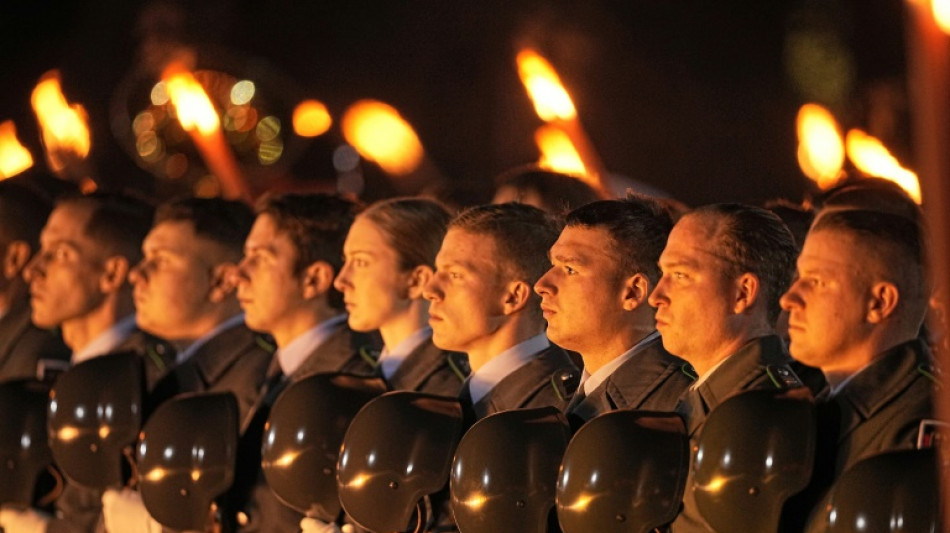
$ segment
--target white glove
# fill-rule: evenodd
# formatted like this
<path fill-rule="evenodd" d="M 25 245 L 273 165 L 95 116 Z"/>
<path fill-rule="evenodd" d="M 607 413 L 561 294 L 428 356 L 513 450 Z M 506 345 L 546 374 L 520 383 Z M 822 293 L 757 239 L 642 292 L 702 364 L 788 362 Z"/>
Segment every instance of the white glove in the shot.
<path fill-rule="evenodd" d="M 312 518 L 303 518 L 300 522 L 301 533 L 353 533 L 354 529 L 351 525 L 347 524 L 342 527 L 342 529 L 335 524 L 331 523 L 326 523 L 318 519 Z"/>
<path fill-rule="evenodd" d="M 0 509 L 0 527 L 6 533 L 45 533 L 50 517 L 31 508 L 20 509 L 6 506 Z"/>
<path fill-rule="evenodd" d="M 122 490 L 108 489 L 104 492 L 102 498 L 104 523 L 106 531 L 110 533 L 161 533 L 163 527 L 150 516 L 143 503 L 139 492 L 124 487 Z"/>

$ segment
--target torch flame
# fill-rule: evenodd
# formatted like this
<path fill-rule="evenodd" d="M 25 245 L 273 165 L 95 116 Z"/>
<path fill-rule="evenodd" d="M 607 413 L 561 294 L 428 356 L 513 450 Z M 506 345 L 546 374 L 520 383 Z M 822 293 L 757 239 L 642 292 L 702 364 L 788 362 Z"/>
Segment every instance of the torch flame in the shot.
<path fill-rule="evenodd" d="M 185 130 L 190 131 L 197 129 L 201 134 L 206 136 L 212 134 L 220 129 L 220 119 L 210 99 L 202 86 L 189 71 L 178 65 L 172 65 L 166 69 L 162 79 L 166 84 L 166 91 L 177 112 L 178 119 Z"/>
<path fill-rule="evenodd" d="M 302 137 L 316 137 L 328 131 L 332 124 L 332 119 L 325 105 L 317 100 L 303 100 L 295 109 L 293 115 L 293 124 L 295 132 Z"/>
<path fill-rule="evenodd" d="M 868 175 L 882 178 L 894 182 L 904 190 L 918 204 L 922 203 L 921 189 L 917 175 L 913 172 L 903 167 L 884 145 L 881 141 L 858 129 L 852 129 L 847 134 L 846 139 L 847 153 L 849 158 L 859 170 Z"/>
<path fill-rule="evenodd" d="M 33 159 L 30 153 L 19 141 L 16 136 L 15 124 L 11 119 L 0 124 L 0 179 L 10 177 L 20 173 L 32 167 L 33 163 Z"/>
<path fill-rule="evenodd" d="M 934 19 L 938 27 L 946 34 L 950 34 L 950 0 L 932 0 L 931 7 Z"/>
<path fill-rule="evenodd" d="M 546 125 L 540 127 L 535 134 L 535 140 L 541 155 L 539 165 L 544 168 L 566 174 L 581 176 L 583 180 L 593 184 L 593 180 L 588 179 L 588 173 L 577 149 L 567 134 L 562 130 L 554 126 Z"/>
<path fill-rule="evenodd" d="M 823 107 L 816 104 L 805 104 L 799 111 L 797 121 L 797 129 L 799 142 L 798 155 L 799 164 L 804 174 L 817 183 L 821 189 L 827 189 L 834 185 L 842 175 L 845 153 L 844 146 L 838 125 L 831 113 Z"/>
<path fill-rule="evenodd" d="M 83 160 L 88 154 L 90 149 L 90 134 L 87 124 L 87 115 L 85 109 L 79 104 L 70 105 L 62 92 L 58 70 L 45 73 L 31 94 L 31 102 L 41 127 L 43 140 L 47 150 L 49 163 L 54 171 L 62 170 L 67 164 L 62 158 L 65 153 Z"/>
<path fill-rule="evenodd" d="M 342 128 L 345 139 L 364 157 L 375 162 L 388 173 L 398 175 L 409 174 L 421 164 L 424 153 L 423 148 L 413 128 L 399 114 L 393 107 L 378 101 L 363 100 L 355 103 L 349 107 L 342 119 Z"/>
<path fill-rule="evenodd" d="M 577 115 L 575 107 L 570 96 L 563 86 L 557 73 L 546 59 L 533 50 L 524 48 L 517 56 L 519 75 L 533 102 L 536 112 L 541 119 L 547 122 L 557 119 L 564 120 L 574 120 Z"/>

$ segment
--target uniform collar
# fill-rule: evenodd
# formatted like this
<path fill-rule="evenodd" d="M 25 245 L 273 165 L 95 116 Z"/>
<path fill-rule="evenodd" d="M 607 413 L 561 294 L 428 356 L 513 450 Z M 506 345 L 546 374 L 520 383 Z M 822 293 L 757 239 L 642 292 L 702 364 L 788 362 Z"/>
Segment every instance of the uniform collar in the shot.
<path fill-rule="evenodd" d="M 326 341 L 340 325 L 347 320 L 347 314 L 341 314 L 324 321 L 300 335 L 283 347 L 279 347 L 276 353 L 276 358 L 284 376 L 291 376 L 306 360 L 315 349 Z"/>
<path fill-rule="evenodd" d="M 543 332 L 509 348 L 495 356 L 470 376 L 468 385 L 472 403 L 477 403 L 483 398 L 500 382 L 509 375 L 532 360 L 534 355 L 548 348 L 551 344 Z"/>
<path fill-rule="evenodd" d="M 94 357 L 107 354 L 113 351 L 125 341 L 132 333 L 135 329 L 136 325 L 136 319 L 134 313 L 114 323 L 111 327 L 99 335 L 79 351 L 74 351 L 71 358 L 71 364 L 76 364 L 85 361 Z"/>
<path fill-rule="evenodd" d="M 402 364 L 415 350 L 429 339 L 432 335 L 432 329 L 427 327 L 418 330 L 392 348 L 386 347 L 383 349 L 378 360 L 378 366 L 384 378 L 389 379 L 395 374 Z"/>
<path fill-rule="evenodd" d="M 610 361 L 591 375 L 585 370 L 583 371 L 581 385 L 585 394 L 589 396 L 621 366 L 636 355 L 648 344 L 659 337 L 658 331 L 653 331 L 624 353 Z"/>
<path fill-rule="evenodd" d="M 244 314 L 240 313 L 220 323 L 210 331 L 197 339 L 186 348 L 178 353 L 176 357 L 176 364 L 181 364 L 189 359 L 203 346 L 210 340 L 222 332 L 238 325 L 243 324 L 244 320 Z"/>

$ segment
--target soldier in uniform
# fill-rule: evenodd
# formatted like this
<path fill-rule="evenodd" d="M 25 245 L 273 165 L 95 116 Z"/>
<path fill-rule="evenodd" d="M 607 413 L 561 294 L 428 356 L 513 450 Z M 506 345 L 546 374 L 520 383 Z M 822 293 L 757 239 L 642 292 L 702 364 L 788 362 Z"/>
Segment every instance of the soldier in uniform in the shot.
<path fill-rule="evenodd" d="M 357 204 L 338 196 L 326 194 L 287 194 L 264 198 L 244 247 L 244 256 L 235 274 L 239 299 L 248 328 L 270 334 L 276 342 L 277 350 L 271 362 L 258 400 L 243 424 L 237 471 L 230 503 L 239 531 L 273 531 L 296 530 L 303 516 L 279 502 L 267 486 L 262 473 L 260 460 L 261 440 L 269 409 L 278 395 L 288 384 L 310 375 L 323 372 L 345 372 L 370 375 L 375 371 L 375 361 L 371 355 L 374 346 L 369 336 L 356 334 L 348 326 L 342 296 L 333 286 L 333 281 L 342 266 L 343 242 L 358 210 Z"/>
<path fill-rule="evenodd" d="M 49 214 L 51 207 L 49 201 L 23 184 L 5 181 L 0 184 L 0 252 L 3 258 L 3 268 L 0 272 L 0 380 L 42 377 L 43 370 L 52 365 L 51 360 L 63 367 L 69 360 L 69 350 L 55 330 L 37 328 L 32 322 L 28 287 L 22 276 L 25 266 L 38 249 L 39 233 Z"/>
<path fill-rule="evenodd" d="M 646 301 L 659 276 L 657 261 L 672 227 L 670 215 L 660 204 L 646 197 L 631 196 L 625 199 L 598 201 L 576 209 L 567 215 L 566 226 L 550 251 L 551 268 L 535 285 L 535 291 L 542 297 L 541 308 L 548 325 L 547 336 L 560 346 L 580 353 L 584 363 L 581 385 L 566 412 L 575 426 L 604 412 L 616 409 L 672 411 L 681 395 L 693 381 L 691 368 L 682 360 L 665 351 L 655 327 L 654 310 Z"/>
<path fill-rule="evenodd" d="M 792 235 L 776 215 L 763 209 L 739 204 L 717 204 L 700 208 L 684 216 L 674 227 L 659 260 L 662 277 L 648 299 L 656 309 L 656 323 L 666 350 L 690 362 L 699 377 L 685 394 L 676 409 L 686 421 L 693 454 L 708 414 L 729 396 L 744 390 L 801 386 L 801 381 L 790 366 L 791 360 L 773 329 L 779 313 L 778 299 L 789 285 L 796 252 Z M 692 482 L 692 468 L 682 511 L 673 524 L 673 532 L 705 532 L 711 530 L 699 514 L 689 488 Z"/>
<path fill-rule="evenodd" d="M 237 300 L 234 271 L 241 258 L 243 245 L 254 220 L 253 211 L 244 203 L 216 198 L 189 198 L 164 204 L 158 208 L 153 227 L 142 244 L 144 259 L 130 272 L 139 327 L 172 342 L 177 350 L 175 366 L 154 388 L 150 402 L 153 406 L 182 392 L 227 391 L 233 393 L 238 401 L 240 416 L 246 416 L 256 400 L 273 352 L 271 341 L 247 328 Z M 108 531 L 128 533 L 143 529 L 149 519 L 138 492 L 129 490 L 120 491 L 109 489 L 103 496 L 105 523 Z"/>
<path fill-rule="evenodd" d="M 350 328 L 364 332 L 379 330 L 384 345 L 376 369 L 393 390 L 409 390 L 456 397 L 467 374 L 467 358 L 462 354 L 442 351 L 432 343 L 432 331 L 428 324 L 429 302 L 422 297 L 423 288 L 433 275 L 435 258 L 451 217 L 444 207 L 434 201 L 418 198 L 400 198 L 374 204 L 357 216 L 343 246 L 344 264 L 333 285 L 343 294 Z"/>
<path fill-rule="evenodd" d="M 876 453 L 916 447 L 921 421 L 933 418 L 934 367 L 930 352 L 918 333 L 926 312 L 930 292 L 924 261 L 924 235 L 916 221 L 900 215 L 866 210 L 824 211 L 809 232 L 797 264 L 798 278 L 780 301 L 789 314 L 790 353 L 797 359 L 822 369 L 830 385 L 826 394 L 818 397 L 819 437 L 815 475 L 809 492 L 816 500 L 841 474 L 857 462 Z"/>
<path fill-rule="evenodd" d="M 463 352 L 468 355 L 472 373 L 460 395 L 470 417 L 479 419 L 493 413 L 514 408 L 550 406 L 565 407 L 577 384 L 579 372 L 564 350 L 550 342 L 544 333 L 544 323 L 537 296 L 531 288 L 548 268 L 547 252 L 557 239 L 560 224 L 541 210 L 524 204 L 510 203 L 475 207 L 464 211 L 451 222 L 436 259 L 436 273 L 424 288 L 424 296 L 430 303 L 430 320 L 435 345 L 443 349 Z"/>
<path fill-rule="evenodd" d="M 131 286 L 126 279 L 130 269 L 141 260 L 141 244 L 151 225 L 153 209 L 146 203 L 123 195 L 94 194 L 60 201 L 53 210 L 40 236 L 41 249 L 27 266 L 24 275 L 30 286 L 33 323 L 42 328 L 60 327 L 66 345 L 72 350 L 71 363 L 75 364 L 103 354 L 135 351 L 143 357 L 148 385 L 152 385 L 167 371 L 174 355 L 170 346 L 136 328 Z M 56 502 L 56 516 L 52 519 L 28 511 L 5 516 L 0 522 L 8 531 L 44 531 L 53 532 L 92 531 L 101 515 L 101 493 L 67 484 Z M 22 528 L 7 521 L 13 519 L 33 520 L 33 526 Z"/>

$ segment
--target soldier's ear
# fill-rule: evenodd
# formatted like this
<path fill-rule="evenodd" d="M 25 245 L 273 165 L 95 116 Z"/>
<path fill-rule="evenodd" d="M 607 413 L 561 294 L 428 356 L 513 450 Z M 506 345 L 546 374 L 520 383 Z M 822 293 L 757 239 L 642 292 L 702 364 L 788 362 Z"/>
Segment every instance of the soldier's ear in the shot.
<path fill-rule="evenodd" d="M 747 272 L 738 277 L 735 282 L 735 290 L 734 313 L 741 314 L 752 307 L 758 301 L 760 294 L 760 283 L 758 277 L 751 273 Z"/>
<path fill-rule="evenodd" d="M 3 276 L 7 279 L 13 279 L 20 276 L 25 266 L 30 260 L 32 250 L 29 244 L 24 241 L 17 240 L 8 244 L 5 251 L 3 259 Z"/>
<path fill-rule="evenodd" d="M 625 280 L 622 289 L 622 306 L 625 311 L 633 311 L 642 305 L 646 305 L 651 288 L 648 278 L 643 273 L 638 273 Z"/>
<path fill-rule="evenodd" d="M 527 306 L 533 294 L 532 286 L 522 281 L 513 281 L 507 284 L 503 304 L 503 314 L 510 315 L 523 309 Z"/>
<path fill-rule="evenodd" d="M 104 262 L 103 267 L 103 273 L 100 277 L 99 287 L 101 292 L 106 293 L 114 293 L 121 289 L 127 282 L 130 264 L 126 257 L 119 255 L 108 257 Z"/>
<path fill-rule="evenodd" d="M 408 284 L 408 297 L 414 300 L 423 298 L 423 289 L 432 278 L 435 275 L 433 269 L 427 265 L 420 265 L 415 267 L 409 275 Z"/>
<path fill-rule="evenodd" d="M 336 273 L 332 265 L 324 261 L 316 261 L 307 267 L 303 274 L 302 284 L 303 298 L 310 299 L 326 294 L 331 289 Z"/>
<path fill-rule="evenodd" d="M 212 269 L 208 299 L 214 303 L 219 303 L 224 300 L 236 290 L 236 284 L 239 277 L 237 265 L 233 263 L 220 263 Z"/>
<path fill-rule="evenodd" d="M 873 324 L 877 324 L 892 316 L 895 312 L 900 298 L 899 291 L 895 284 L 888 282 L 879 282 L 871 287 L 871 296 L 868 303 L 867 321 Z"/>

